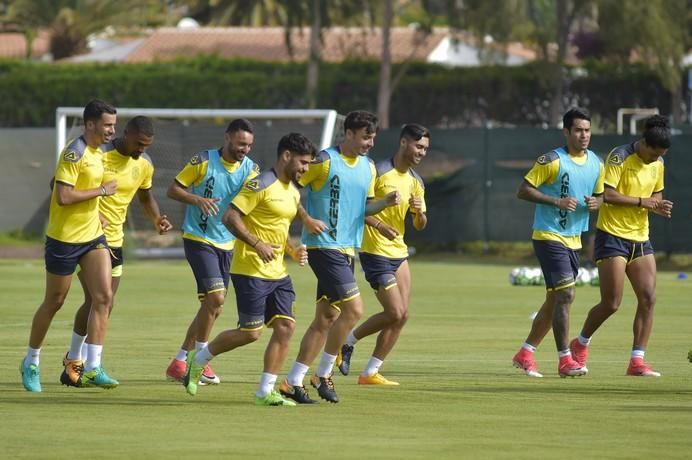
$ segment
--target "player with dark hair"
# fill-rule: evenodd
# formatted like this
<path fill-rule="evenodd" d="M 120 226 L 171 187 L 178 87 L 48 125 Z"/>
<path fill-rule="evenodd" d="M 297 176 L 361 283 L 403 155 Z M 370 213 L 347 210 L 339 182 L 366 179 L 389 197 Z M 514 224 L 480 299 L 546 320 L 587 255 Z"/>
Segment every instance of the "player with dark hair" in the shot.
<path fill-rule="evenodd" d="M 205 347 L 215 320 L 221 314 L 229 281 L 229 273 L 235 237 L 222 222 L 222 216 L 233 199 L 247 182 L 259 173 L 259 167 L 247 156 L 254 141 L 254 128 L 247 119 L 235 119 L 229 123 L 224 136 L 223 148 L 205 150 L 193 156 L 168 189 L 168 197 L 187 204 L 183 226 L 183 239 L 185 254 L 196 280 L 198 297 L 201 303 L 199 310 L 189 326 L 184 340 L 177 354 L 166 370 L 166 376 L 171 380 L 182 381 L 186 371 L 187 353 L 193 349 L 199 350 Z M 200 376 L 203 384 L 219 384 L 220 380 L 208 365 Z"/>
<path fill-rule="evenodd" d="M 302 339 L 298 356 L 280 390 L 283 395 L 300 403 L 313 403 L 302 384 L 311 363 L 324 345 L 324 350 L 315 373 L 311 378 L 311 385 L 316 388 L 320 397 L 334 403 L 338 402 L 331 375 L 339 351 L 348 333 L 362 316 L 363 304 L 354 275 L 354 251 L 361 246 L 365 215 L 375 214 L 385 208 L 399 203 L 399 193 L 394 191 L 379 199 L 375 199 L 374 187 L 376 173 L 374 164 L 366 155 L 374 144 L 377 128 L 377 116 L 366 111 L 355 111 L 348 114 L 344 122 L 345 138 L 339 145 L 321 151 L 306 173 L 301 177 L 300 184 L 307 188 L 307 208 L 304 214 L 299 208 L 299 214 L 304 227 L 302 239 L 308 250 L 308 261 L 317 279 L 317 301 L 315 317 Z"/>
<path fill-rule="evenodd" d="M 276 161 L 273 169 L 266 171 L 247 183 L 234 199 L 223 217 L 223 222 L 237 237 L 236 253 L 230 271 L 235 292 L 239 319 L 238 328 L 221 332 L 205 347 L 189 354 L 187 372 L 183 382 L 189 394 L 196 395 L 197 383 L 205 366 L 216 356 L 256 341 L 260 336 L 265 326 L 274 330 L 264 353 L 264 368 L 255 397 L 255 405 L 282 406 L 295 406 L 295 402 L 283 398 L 274 388 L 277 377 L 286 358 L 290 341 L 295 328 L 294 310 L 295 294 L 284 258 L 285 252 L 302 266 L 308 260 L 305 246 L 292 247 L 288 242 L 289 227 L 300 207 L 300 194 L 296 183 L 307 169 L 316 152 L 316 148 L 304 135 L 291 133 L 282 137 L 278 144 Z"/>
<path fill-rule="evenodd" d="M 110 275 L 110 260 L 107 243 L 99 218 L 99 197 L 114 195 L 118 185 L 115 180 L 104 181 L 104 173 L 102 145 L 109 142 L 115 131 L 117 110 L 101 100 L 92 100 L 85 107 L 83 115 L 84 125 L 84 134 L 68 142 L 61 154 L 56 168 L 50 201 L 49 218 L 46 234 L 45 251 L 46 283 L 44 300 L 35 313 L 32 323 L 27 353 L 20 367 L 23 386 L 28 391 L 41 392 L 39 359 L 41 348 L 53 318 L 64 302 L 70 289 L 73 274 L 78 264 L 83 269 L 85 286 L 91 294 L 91 310 L 86 327 L 88 334 L 86 364 L 81 379 L 84 384 L 112 388 L 118 385 L 118 381 L 108 376 L 101 366 L 101 353 L 108 326 L 108 313 L 111 302 Z"/>
<path fill-rule="evenodd" d="M 154 168 L 152 161 L 145 151 L 154 142 L 154 131 L 151 119 L 143 116 L 136 116 L 127 123 L 123 135 L 101 146 L 103 153 L 104 181 L 115 180 L 119 184 L 115 194 L 101 197 L 99 204 L 99 211 L 110 252 L 111 266 L 111 286 L 112 294 L 109 315 L 113 308 L 113 303 L 123 271 L 124 260 L 123 256 L 124 226 L 129 206 L 136 194 L 146 215 L 160 234 L 168 232 L 172 227 L 166 216 L 161 214 L 156 200 L 152 192 Z M 92 303 L 92 298 L 85 283 L 85 275 L 81 270 L 78 274 L 84 295 L 84 301 L 75 316 L 70 349 L 63 361 L 64 370 L 60 378 L 61 383 L 70 386 L 81 386 L 81 376 L 86 355 L 85 342 L 87 335 L 87 325 Z"/>
<path fill-rule="evenodd" d="M 350 361 L 355 345 L 360 339 L 379 332 L 373 353 L 358 380 L 358 384 L 399 385 L 383 377 L 378 371 L 395 345 L 408 318 L 411 287 L 411 276 L 407 260 L 408 248 L 404 240 L 406 215 L 411 212 L 413 225 L 416 230 L 424 229 L 427 222 L 423 179 L 413 170 L 426 156 L 430 140 L 430 132 L 419 124 L 408 124 L 403 126 L 400 136 L 398 150 L 393 157 L 376 165 L 377 176 L 375 184 L 375 196 L 380 199 L 395 189 L 404 199 L 398 205 L 387 208 L 374 215 L 365 218 L 366 225 L 359 258 L 367 280 L 375 291 L 383 311 L 373 315 L 349 333 L 337 359 L 336 363 L 343 375 L 349 375 Z"/>
<path fill-rule="evenodd" d="M 591 135 L 590 115 L 583 109 L 570 109 L 563 117 L 563 132 L 567 144 L 540 156 L 533 167 L 526 175 L 516 195 L 521 199 L 536 203 L 533 227 L 532 242 L 543 273 L 546 285 L 546 299 L 532 322 L 531 332 L 513 359 L 513 365 L 524 370 L 527 375 L 533 377 L 542 377 L 533 356 L 535 350 L 552 327 L 558 354 L 558 372 L 561 377 L 585 375 L 588 371 L 584 363 L 577 362 L 572 355 L 569 344 L 569 319 L 570 309 L 575 297 L 575 285 L 579 267 L 579 250 L 581 246 L 581 234 L 589 229 L 589 212 L 597 210 L 602 203 L 604 167 L 601 161 L 588 147 Z"/>
<path fill-rule="evenodd" d="M 593 335 L 610 316 L 617 311 L 622 301 L 625 275 L 629 280 L 637 299 L 637 307 L 633 324 L 633 343 L 629 365 L 625 374 L 632 376 L 661 376 L 644 359 L 652 329 L 655 302 L 656 266 L 653 248 L 649 240 L 649 211 L 670 219 L 673 203 L 663 198 L 664 180 L 664 170 L 663 157 L 671 145 L 671 130 L 667 118 L 656 114 L 646 120 L 642 137 L 633 143 L 619 146 L 612 150 L 606 159 L 604 204 L 599 213 L 594 253 L 598 265 L 601 299 L 599 303 L 591 309 L 584 323 L 580 335 L 571 342 L 571 347 L 576 360 L 585 366 L 588 356 L 588 346 Z"/>

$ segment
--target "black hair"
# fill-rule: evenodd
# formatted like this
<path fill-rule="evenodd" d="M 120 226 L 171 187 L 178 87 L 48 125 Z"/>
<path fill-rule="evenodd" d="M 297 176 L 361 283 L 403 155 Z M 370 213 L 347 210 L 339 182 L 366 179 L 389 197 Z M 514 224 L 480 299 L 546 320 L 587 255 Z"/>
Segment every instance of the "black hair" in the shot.
<path fill-rule="evenodd" d="M 150 137 L 154 136 L 154 129 L 152 120 L 148 117 L 144 116 L 137 116 L 128 121 L 126 128 L 127 130 L 144 135 Z"/>
<path fill-rule="evenodd" d="M 244 131 L 254 135 L 254 129 L 253 124 L 248 120 L 243 118 L 239 118 L 231 121 L 227 127 L 226 133 L 234 133 L 240 131 Z"/>
<path fill-rule="evenodd" d="M 101 118 L 102 114 L 106 113 L 115 115 L 118 111 L 113 106 L 103 101 L 97 99 L 93 99 L 87 103 L 84 109 L 83 114 L 83 120 L 85 125 L 89 121 L 97 121 Z"/>
<path fill-rule="evenodd" d="M 591 116 L 589 111 L 583 108 L 572 108 L 566 112 L 563 116 L 563 128 L 569 130 L 570 130 L 574 123 L 574 120 L 578 119 L 585 120 L 591 122 Z"/>
<path fill-rule="evenodd" d="M 299 133 L 292 132 L 283 136 L 280 140 L 277 147 L 277 156 L 280 156 L 283 152 L 287 150 L 294 154 L 301 155 L 310 154 L 313 159 L 317 153 L 317 147 L 305 136 Z"/>
<path fill-rule="evenodd" d="M 347 114 L 344 123 L 344 131 L 349 130 L 354 132 L 360 129 L 364 128 L 368 134 L 376 133 L 378 128 L 378 119 L 375 114 L 365 111 L 354 111 Z"/>
<path fill-rule="evenodd" d="M 417 141 L 424 137 L 430 139 L 430 133 L 428 129 L 421 125 L 414 123 L 411 123 L 403 125 L 399 138 L 401 139 L 405 137 L 412 140 Z"/>
<path fill-rule="evenodd" d="M 671 130 L 669 121 L 666 117 L 659 115 L 654 115 L 646 119 L 644 130 L 642 135 L 647 145 L 653 148 L 661 148 L 668 149 L 671 145 Z"/>

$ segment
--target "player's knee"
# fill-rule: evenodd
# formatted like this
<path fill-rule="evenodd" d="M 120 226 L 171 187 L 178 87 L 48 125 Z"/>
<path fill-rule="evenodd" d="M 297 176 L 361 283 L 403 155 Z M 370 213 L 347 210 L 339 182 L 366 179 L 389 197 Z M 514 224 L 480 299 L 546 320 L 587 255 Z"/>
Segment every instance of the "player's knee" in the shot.
<path fill-rule="evenodd" d="M 280 340 L 286 342 L 290 340 L 295 330 L 295 322 L 288 320 L 276 320 L 272 325 L 273 330 L 273 334 Z"/>
<path fill-rule="evenodd" d="M 569 307 L 573 302 L 575 298 L 575 291 L 574 287 L 571 287 L 563 289 L 557 290 L 555 293 L 555 297 L 556 305 L 561 306 L 565 306 Z"/>
<path fill-rule="evenodd" d="M 640 308 L 653 309 L 656 303 L 656 298 L 655 291 L 651 290 L 650 292 L 645 292 L 638 296 L 638 304 Z"/>
<path fill-rule="evenodd" d="M 617 296 L 608 296 L 603 298 L 601 302 L 601 307 L 611 314 L 617 312 L 621 303 L 622 298 Z"/>
<path fill-rule="evenodd" d="M 262 333 L 262 328 L 258 329 L 257 329 L 245 331 L 240 331 L 243 333 L 244 343 L 247 344 L 257 341 L 260 337 Z"/>
<path fill-rule="evenodd" d="M 219 310 L 223 307 L 225 300 L 225 293 L 221 291 L 216 291 L 218 292 L 207 293 L 205 297 L 205 304 L 210 310 L 215 311 Z"/>
<path fill-rule="evenodd" d="M 92 293 L 92 299 L 91 308 L 102 309 L 108 313 L 112 304 L 112 293 L 108 290 L 99 291 Z"/>

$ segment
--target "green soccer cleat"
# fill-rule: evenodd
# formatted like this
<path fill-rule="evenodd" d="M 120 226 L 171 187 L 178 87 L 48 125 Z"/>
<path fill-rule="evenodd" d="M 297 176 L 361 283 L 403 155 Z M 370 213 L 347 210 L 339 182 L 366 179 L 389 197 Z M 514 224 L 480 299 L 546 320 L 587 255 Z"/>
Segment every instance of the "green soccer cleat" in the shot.
<path fill-rule="evenodd" d="M 268 395 L 262 398 L 255 396 L 254 405 L 263 406 L 296 406 L 297 404 L 293 401 L 286 399 L 276 390 L 272 390 Z"/>
<path fill-rule="evenodd" d="M 199 381 L 205 366 L 201 366 L 195 363 L 195 357 L 197 353 L 197 349 L 189 352 L 187 359 L 187 366 L 185 375 L 183 378 L 182 383 L 185 387 L 188 394 L 192 396 L 196 396 Z"/>
<path fill-rule="evenodd" d="M 30 392 L 41 392 L 42 390 L 40 380 L 40 371 L 39 366 L 33 364 L 25 365 L 24 358 L 20 366 L 20 371 L 22 379 L 22 383 L 25 389 Z"/>
<path fill-rule="evenodd" d="M 688 361 L 692 363 L 692 351 L 691 349 L 688 353 Z"/>
<path fill-rule="evenodd" d="M 120 384 L 117 380 L 107 375 L 104 369 L 100 367 L 95 368 L 88 372 L 83 373 L 81 379 L 81 386 L 89 387 L 94 386 L 99 387 L 105 389 L 111 389 L 115 388 Z"/>

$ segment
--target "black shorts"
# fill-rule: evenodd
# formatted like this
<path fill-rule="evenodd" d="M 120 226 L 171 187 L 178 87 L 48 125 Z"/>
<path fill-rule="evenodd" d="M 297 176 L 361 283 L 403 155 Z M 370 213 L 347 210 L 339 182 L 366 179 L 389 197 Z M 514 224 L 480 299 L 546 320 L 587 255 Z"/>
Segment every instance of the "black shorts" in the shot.
<path fill-rule="evenodd" d="M 46 236 L 44 256 L 46 271 L 52 274 L 63 276 L 72 275 L 75 271 L 81 257 L 92 250 L 97 249 L 104 249 L 108 248 L 105 236 L 102 235 L 93 240 L 85 243 L 70 243 L 62 242 Z"/>
<path fill-rule="evenodd" d="M 262 328 L 266 324 L 268 328 L 276 318 L 284 318 L 294 321 L 293 305 L 296 297 L 290 277 L 286 277 L 278 280 L 270 280 L 237 274 L 230 274 L 235 292 L 239 320 L 238 321 L 240 330 L 254 330 Z"/>
<path fill-rule="evenodd" d="M 597 263 L 604 259 L 614 257 L 621 257 L 625 259 L 628 264 L 638 258 L 654 253 L 654 249 L 649 240 L 641 242 L 630 241 L 597 229 L 595 241 L 594 256 Z"/>
<path fill-rule="evenodd" d="M 361 252 L 359 254 L 360 262 L 365 274 L 366 279 L 374 290 L 378 290 L 381 286 L 385 290 L 397 285 L 396 274 L 397 270 L 407 258 L 390 258 L 378 255 Z"/>
<path fill-rule="evenodd" d="M 197 284 L 197 291 L 199 300 L 203 299 L 206 294 L 219 291 L 226 291 L 229 283 L 229 272 L 232 255 L 232 251 L 228 250 L 223 250 L 204 243 L 183 238 L 185 255 L 192 270 Z"/>
<path fill-rule="evenodd" d="M 575 284 L 578 273 L 579 265 L 579 257 L 578 252 L 565 246 L 561 243 L 556 241 L 540 240 L 532 240 L 536 257 L 538 258 L 544 277 L 547 290 L 556 290 L 568 287 Z"/>
<path fill-rule="evenodd" d="M 123 250 L 122 247 L 113 247 L 109 247 L 110 251 L 111 264 L 112 270 L 112 277 L 120 277 L 122 274 L 124 262 Z"/>
<path fill-rule="evenodd" d="M 341 301 L 346 301 L 356 297 L 360 294 L 354 275 L 354 258 L 340 251 L 331 249 L 322 249 L 312 248 L 308 250 L 308 262 L 318 281 L 316 297 L 318 301 L 325 297 L 332 305 Z"/>

